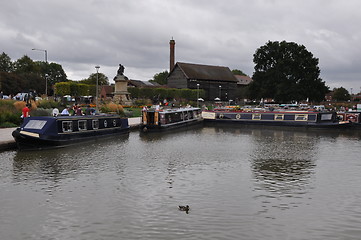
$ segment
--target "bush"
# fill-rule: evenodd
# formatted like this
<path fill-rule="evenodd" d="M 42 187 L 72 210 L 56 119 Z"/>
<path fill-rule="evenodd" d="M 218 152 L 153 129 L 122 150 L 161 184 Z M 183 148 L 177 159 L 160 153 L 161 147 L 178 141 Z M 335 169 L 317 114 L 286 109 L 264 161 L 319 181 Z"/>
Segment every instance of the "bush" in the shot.
<path fill-rule="evenodd" d="M 9 125 L 14 126 L 19 126 L 22 121 L 20 117 L 22 113 L 21 114 L 21 110 L 22 108 L 19 109 L 14 106 L 15 103 L 17 103 L 17 101 L 11 100 L 0 100 L 0 113 L 1 111 L 0 118 L 0 127 L 8 127 Z M 21 103 L 23 102 L 18 102 Z"/>
<path fill-rule="evenodd" d="M 122 106 L 123 105 L 116 104 L 111 102 L 106 104 L 105 104 L 100 107 L 100 111 L 104 113 L 116 113 L 120 115 L 123 115 L 124 114 L 124 110 Z"/>
<path fill-rule="evenodd" d="M 57 101 L 43 99 L 43 100 L 38 101 L 37 103 L 37 107 L 39 108 L 48 109 L 57 108 L 59 109 L 63 107 L 62 103 L 60 102 L 55 102 Z"/>

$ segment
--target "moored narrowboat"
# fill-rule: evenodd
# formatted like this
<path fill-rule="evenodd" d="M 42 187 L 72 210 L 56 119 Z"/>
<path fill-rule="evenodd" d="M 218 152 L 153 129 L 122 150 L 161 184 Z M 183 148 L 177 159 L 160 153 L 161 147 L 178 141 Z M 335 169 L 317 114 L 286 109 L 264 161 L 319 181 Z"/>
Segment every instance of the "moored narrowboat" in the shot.
<path fill-rule="evenodd" d="M 352 127 L 354 127 L 361 128 L 361 112 L 357 111 L 351 111 L 349 112 L 338 112 L 337 115 L 340 121 L 348 121 L 350 122 Z"/>
<path fill-rule="evenodd" d="M 347 121 L 339 121 L 338 117 L 336 112 L 300 111 L 275 110 L 277 111 L 263 110 L 246 110 L 220 109 L 216 109 L 212 111 L 203 111 L 202 116 L 205 122 L 210 122 L 231 123 L 267 125 L 284 126 L 317 127 L 321 128 L 338 127 L 343 127 L 350 126 L 350 123 Z"/>
<path fill-rule="evenodd" d="M 172 129 L 177 128 L 185 127 L 201 123 L 203 120 L 201 116 L 201 108 L 196 108 L 191 107 L 187 108 L 173 108 L 161 110 L 153 109 L 142 110 L 142 116 L 140 128 L 142 132 L 155 131 L 160 131 Z"/>
<path fill-rule="evenodd" d="M 107 136 L 116 135 L 129 132 L 128 118 L 122 118 L 118 115 L 102 114 L 97 115 L 76 116 L 38 117 L 33 117 L 25 118 L 23 124 L 12 133 L 13 136 L 20 150 L 31 149 L 42 149 L 68 146 L 80 142 L 87 141 Z"/>

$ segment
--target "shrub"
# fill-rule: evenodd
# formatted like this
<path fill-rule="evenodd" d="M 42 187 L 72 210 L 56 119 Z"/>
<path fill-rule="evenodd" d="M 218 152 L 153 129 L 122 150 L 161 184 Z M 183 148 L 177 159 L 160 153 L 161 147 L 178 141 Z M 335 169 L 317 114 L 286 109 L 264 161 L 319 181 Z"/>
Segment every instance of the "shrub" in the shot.
<path fill-rule="evenodd" d="M 122 105 L 117 104 L 110 102 L 112 103 L 109 103 L 105 104 L 100 107 L 100 111 L 104 113 L 113 113 L 111 112 L 116 113 L 122 115 L 124 114 L 124 110 L 122 106 Z"/>

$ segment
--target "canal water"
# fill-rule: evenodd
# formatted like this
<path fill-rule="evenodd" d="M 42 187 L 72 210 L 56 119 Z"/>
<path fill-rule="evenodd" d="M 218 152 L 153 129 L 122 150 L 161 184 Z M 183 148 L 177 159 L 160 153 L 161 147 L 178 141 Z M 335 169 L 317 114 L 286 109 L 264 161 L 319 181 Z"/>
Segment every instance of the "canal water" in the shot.
<path fill-rule="evenodd" d="M 340 132 L 336 131 L 251 127 L 208 127 L 168 133 L 141 135 L 137 132 L 132 132 L 128 135 L 56 150 L 24 152 L 9 151 L 0 153 L 0 239 L 23 240 L 56 240 L 143 239 L 245 239 L 250 240 L 255 239 L 361 239 L 361 131 Z M 190 205 L 189 213 L 179 210 L 178 205 Z"/>

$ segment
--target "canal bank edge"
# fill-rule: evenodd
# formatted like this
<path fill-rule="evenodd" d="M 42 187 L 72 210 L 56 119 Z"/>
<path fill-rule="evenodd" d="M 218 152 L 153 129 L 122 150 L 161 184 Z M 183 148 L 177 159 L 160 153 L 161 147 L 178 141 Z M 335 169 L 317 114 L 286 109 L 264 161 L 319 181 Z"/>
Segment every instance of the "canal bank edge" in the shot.
<path fill-rule="evenodd" d="M 12 136 L 12 132 L 17 128 L 0 128 L 0 151 L 3 151 L 16 149 L 17 146 L 15 141 L 13 137 Z M 133 118 L 128 118 L 128 122 L 130 127 L 130 130 L 139 130 L 141 118 L 140 117 L 137 117 Z"/>

